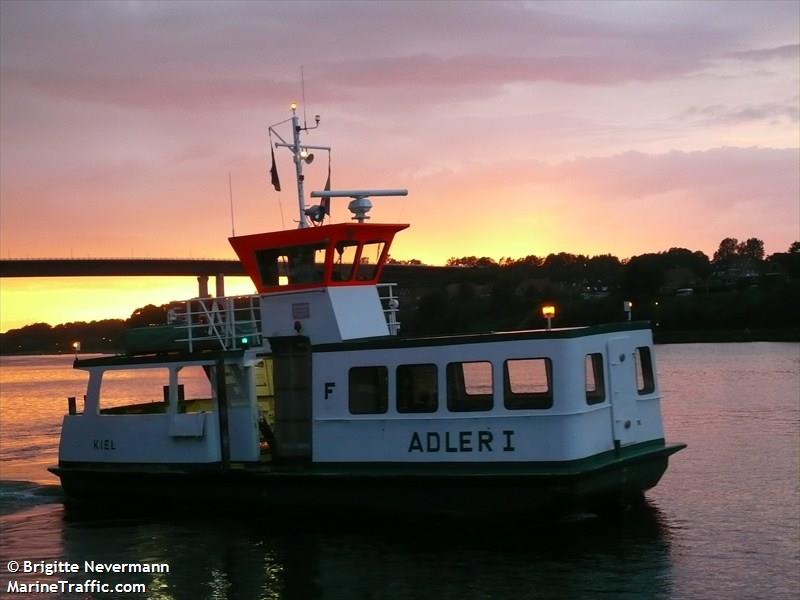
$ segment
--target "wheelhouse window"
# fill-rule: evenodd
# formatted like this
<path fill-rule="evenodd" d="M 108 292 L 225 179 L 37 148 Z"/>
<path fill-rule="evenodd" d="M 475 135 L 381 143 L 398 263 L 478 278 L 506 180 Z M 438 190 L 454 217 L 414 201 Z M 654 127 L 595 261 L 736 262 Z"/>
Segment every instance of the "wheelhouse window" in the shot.
<path fill-rule="evenodd" d="M 454 412 L 470 412 L 491 410 L 493 406 L 493 379 L 492 364 L 486 360 L 478 362 L 463 362 L 449 363 L 446 370 L 447 382 L 447 409 Z"/>
<path fill-rule="evenodd" d="M 356 279 L 360 281 L 366 281 L 374 279 L 377 274 L 377 270 L 385 245 L 383 241 L 377 241 L 373 242 L 366 242 L 363 246 L 360 255 Z"/>
<path fill-rule="evenodd" d="M 551 407 L 553 402 L 552 385 L 552 364 L 550 358 L 531 358 L 527 359 L 511 359 L 504 362 L 504 403 L 506 408 L 511 410 L 528 409 L 546 409 Z"/>
<path fill-rule="evenodd" d="M 351 414 L 381 414 L 387 412 L 388 402 L 388 369 L 383 366 L 368 366 L 364 367 L 352 367 L 349 372 L 349 409 Z"/>
<path fill-rule="evenodd" d="M 352 279 L 354 270 L 359 243 L 355 242 L 340 242 L 336 244 L 334 254 L 334 261 L 332 279 L 335 281 L 348 281 Z"/>
<path fill-rule="evenodd" d="M 637 347 L 634 354 L 636 371 L 637 390 L 640 395 L 652 393 L 655 389 L 655 383 L 653 371 L 651 352 L 649 347 Z"/>
<path fill-rule="evenodd" d="M 605 401 L 605 392 L 603 362 L 603 355 L 600 353 L 587 354 L 585 360 L 585 371 L 586 401 L 589 405 L 601 403 Z"/>
<path fill-rule="evenodd" d="M 290 284 L 302 284 L 322 282 L 324 273 L 326 245 L 321 243 L 315 244 L 257 250 L 255 255 L 263 285 L 268 286 L 276 286 Z"/>
<path fill-rule="evenodd" d="M 425 413 L 436 412 L 438 405 L 438 394 L 437 367 L 433 364 L 398 365 L 396 372 L 396 392 L 397 412 L 402 413 Z"/>

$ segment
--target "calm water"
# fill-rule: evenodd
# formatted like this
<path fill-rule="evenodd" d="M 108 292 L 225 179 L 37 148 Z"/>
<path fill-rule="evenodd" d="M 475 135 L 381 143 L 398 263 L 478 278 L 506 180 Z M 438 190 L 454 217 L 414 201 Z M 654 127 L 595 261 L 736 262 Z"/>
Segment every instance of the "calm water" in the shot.
<path fill-rule="evenodd" d="M 105 582 L 148 583 L 148 598 L 245 598 L 467 599 L 558 598 L 796 599 L 800 594 L 800 344 L 753 343 L 659 346 L 657 354 L 667 439 L 688 442 L 689 448 L 672 458 L 670 468 L 642 511 L 604 519 L 581 515 L 548 526 L 458 523 L 287 523 L 280 515 L 256 514 L 219 518 L 119 514 L 88 515 L 63 507 L 57 482 L 44 468 L 57 460 L 58 431 L 68 396 L 82 397 L 85 375 L 70 369 L 71 357 L 17 357 L 0 359 L 0 598 L 6 594 L 8 560 L 101 560 L 105 562 L 168 562 L 170 574 L 101 576 Z M 62 597 L 134 597 L 127 595 L 75 594 Z M 120 395 L 138 392 L 119 381 Z M 59 578 L 36 575 L 26 580 L 54 581 Z M 60 577 L 82 582 L 87 575 Z M 60 597 L 56 593 L 30 597 Z"/>

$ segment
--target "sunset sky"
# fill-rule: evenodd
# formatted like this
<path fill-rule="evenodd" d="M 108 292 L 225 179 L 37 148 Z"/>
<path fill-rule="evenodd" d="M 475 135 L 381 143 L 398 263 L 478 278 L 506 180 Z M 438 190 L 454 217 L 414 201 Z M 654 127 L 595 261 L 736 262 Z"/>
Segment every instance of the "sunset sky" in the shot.
<path fill-rule="evenodd" d="M 308 117 L 321 114 L 321 128 L 308 137 L 308 143 L 333 146 L 333 188 L 408 187 L 407 199 L 375 199 L 374 221 L 412 223 L 396 240 L 391 255 L 440 265 L 453 255 L 521 256 L 563 251 L 624 257 L 681 246 L 712 254 L 722 237 L 763 238 L 767 253 L 783 251 L 800 236 L 800 12 L 799 2 L 244 2 L 3 2 L 0 6 L 0 255 L 4 258 L 67 257 L 235 257 L 227 241 L 231 231 L 227 173 L 232 177 L 237 235 L 291 227 L 296 207 L 289 154 L 277 153 L 284 191 L 278 194 L 269 186 L 267 126 L 289 117 L 288 103 L 300 100 L 300 64 L 304 67 Z M 0 331 L 30 323 L 127 316 L 138 306 L 192 296 L 197 292 L 194 279 L 1 280 Z M 326 175 L 324 159 L 307 170 L 308 189 L 322 189 Z M 334 202 L 334 221 L 347 219 L 346 201 Z M 228 292 L 247 292 L 253 288 L 240 280 Z"/>

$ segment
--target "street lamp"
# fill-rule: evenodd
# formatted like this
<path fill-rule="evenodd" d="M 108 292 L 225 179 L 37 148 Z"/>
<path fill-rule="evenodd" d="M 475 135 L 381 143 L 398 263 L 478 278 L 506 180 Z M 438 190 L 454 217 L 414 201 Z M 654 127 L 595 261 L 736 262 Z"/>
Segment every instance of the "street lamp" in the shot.
<path fill-rule="evenodd" d="M 544 305 L 541 310 L 542 316 L 546 319 L 547 323 L 547 331 L 551 330 L 551 322 L 555 315 L 556 310 L 554 305 Z"/>
<path fill-rule="evenodd" d="M 632 315 L 632 311 L 633 303 L 630 301 L 625 300 L 623 304 L 623 309 L 626 314 L 628 322 L 629 321 L 631 321 Z"/>

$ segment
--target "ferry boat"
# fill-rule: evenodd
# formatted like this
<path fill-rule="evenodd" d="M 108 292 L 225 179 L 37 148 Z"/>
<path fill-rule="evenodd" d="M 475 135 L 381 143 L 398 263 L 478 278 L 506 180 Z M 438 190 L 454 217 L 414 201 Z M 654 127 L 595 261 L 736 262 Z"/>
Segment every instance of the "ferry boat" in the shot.
<path fill-rule="evenodd" d="M 258 294 L 246 297 L 197 297 L 170 311 L 168 324 L 131 331 L 126 354 L 76 359 L 73 367 L 88 372 L 88 386 L 81 411 L 72 397 L 62 427 L 58 466 L 52 467 L 68 497 L 103 503 L 119 500 L 203 501 L 316 511 L 546 516 L 561 511 L 606 509 L 636 502 L 664 475 L 669 457 L 686 445 L 665 442 L 650 324 L 626 321 L 607 325 L 430 337 L 399 336 L 398 303 L 392 284 L 379 283 L 394 237 L 409 225 L 368 223 L 372 197 L 405 195 L 407 190 L 326 190 L 310 194 L 321 204 L 305 207 L 303 167 L 311 150 L 331 152 L 329 147 L 305 145 L 299 136 L 318 126 L 302 125 L 293 104 L 291 118 L 270 127 L 274 173 L 274 148 L 288 149 L 295 163 L 299 216 L 298 229 L 229 238 Z M 158 382 L 151 396 L 111 407 L 105 401 L 107 387 L 128 376 Z M 324 224 L 332 198 L 350 198 L 351 222 Z M 290 122 L 292 139 L 286 142 L 275 127 Z"/>

